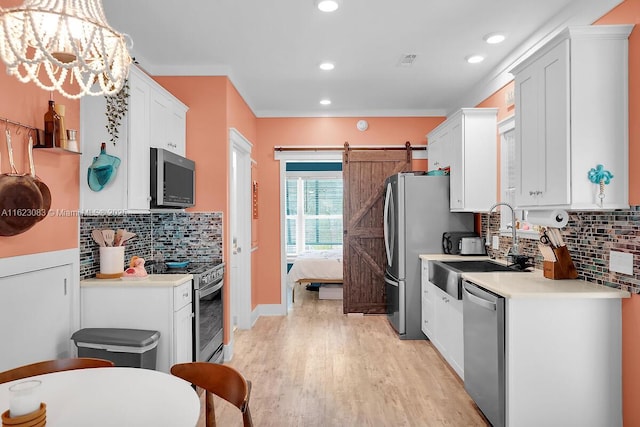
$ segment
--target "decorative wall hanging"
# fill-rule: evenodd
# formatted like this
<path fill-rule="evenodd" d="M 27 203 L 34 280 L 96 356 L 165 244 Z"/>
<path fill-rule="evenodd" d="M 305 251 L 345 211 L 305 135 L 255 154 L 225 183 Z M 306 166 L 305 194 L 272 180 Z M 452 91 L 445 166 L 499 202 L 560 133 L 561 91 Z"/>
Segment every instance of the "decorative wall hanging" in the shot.
<path fill-rule="evenodd" d="M 588 174 L 588 179 L 593 183 L 599 185 L 599 195 L 598 193 L 600 207 L 604 206 L 603 205 L 603 200 L 605 197 L 604 191 L 605 187 L 604 186 L 609 184 L 611 180 L 614 176 L 610 171 L 605 170 L 603 164 L 598 164 L 596 167 L 591 169 Z"/>
<path fill-rule="evenodd" d="M 258 185 L 257 181 L 254 180 L 252 184 L 252 215 L 253 219 L 258 219 Z"/>
<path fill-rule="evenodd" d="M 117 156 L 109 155 L 106 152 L 106 143 L 102 142 L 101 147 L 100 154 L 93 158 L 93 162 L 88 169 L 87 180 L 90 189 L 97 192 L 102 190 L 105 186 L 115 178 L 116 173 L 121 161 Z"/>
<path fill-rule="evenodd" d="M 110 136 L 110 140 L 115 146 L 115 144 L 119 137 L 119 131 L 122 120 L 127 112 L 128 110 L 129 91 L 130 87 L 126 79 L 123 86 L 116 94 L 109 96 L 105 96 L 106 106 L 105 114 L 107 118 L 106 128 Z"/>

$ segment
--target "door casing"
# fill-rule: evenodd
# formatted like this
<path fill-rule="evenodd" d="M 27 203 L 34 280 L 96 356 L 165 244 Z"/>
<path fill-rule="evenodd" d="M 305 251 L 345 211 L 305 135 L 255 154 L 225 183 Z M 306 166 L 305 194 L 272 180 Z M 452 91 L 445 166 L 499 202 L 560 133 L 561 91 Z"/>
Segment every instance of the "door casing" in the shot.
<path fill-rule="evenodd" d="M 237 129 L 229 128 L 229 175 L 229 224 L 230 236 L 227 241 L 229 257 L 229 264 L 227 270 L 229 275 L 230 307 L 230 312 L 225 320 L 231 325 L 230 336 L 231 344 L 233 340 L 233 330 L 236 326 L 241 329 L 251 329 L 251 286 L 252 282 L 251 261 L 251 155 L 252 145 Z"/>

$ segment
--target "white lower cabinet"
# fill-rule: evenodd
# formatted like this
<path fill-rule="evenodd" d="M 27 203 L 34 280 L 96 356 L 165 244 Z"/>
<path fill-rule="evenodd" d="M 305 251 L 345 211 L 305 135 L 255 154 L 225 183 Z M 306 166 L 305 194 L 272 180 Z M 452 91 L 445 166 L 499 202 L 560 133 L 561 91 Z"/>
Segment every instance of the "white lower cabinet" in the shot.
<path fill-rule="evenodd" d="M 422 330 L 443 357 L 460 377 L 464 380 L 464 356 L 463 333 L 463 321 L 462 300 L 458 300 L 428 281 L 428 261 L 422 260 Z"/>
<path fill-rule="evenodd" d="M 435 313 L 432 287 L 428 281 L 428 265 L 427 261 L 422 261 L 421 288 L 422 286 L 422 313 L 421 317 L 422 321 L 421 324 L 423 333 L 433 341 L 432 337 L 434 336 L 433 332 L 434 318 Z"/>
<path fill-rule="evenodd" d="M 428 286 L 431 286 L 434 296 L 434 335 L 435 339 L 434 344 L 445 359 L 459 376 L 463 379 L 464 375 L 463 332 L 463 324 L 462 301 L 456 299 L 429 282 Z"/>
<path fill-rule="evenodd" d="M 100 279 L 90 279 L 81 282 L 81 328 L 123 328 L 157 330 L 160 334 L 157 351 L 156 370 L 168 372 L 173 364 L 192 361 L 192 281 L 188 280 L 175 287 L 164 285 L 154 286 L 146 281 L 139 285 L 128 282 L 123 285 L 114 284 L 115 280 L 103 280 L 104 285 L 96 284 Z"/>
<path fill-rule="evenodd" d="M 174 365 L 176 363 L 192 362 L 193 317 L 192 298 L 191 292 L 192 288 L 190 281 L 184 285 L 174 288 L 174 304 L 173 325 L 174 345 L 172 349 Z"/>
<path fill-rule="evenodd" d="M 576 298 L 505 298 L 506 427 L 562 427 L 569 426 L 592 427 L 622 427 L 622 340 L 621 335 L 622 327 L 621 300 L 617 298 Z"/>
<path fill-rule="evenodd" d="M 0 371 L 44 360 L 71 357 L 73 346 L 69 339 L 79 324 L 74 315 L 77 309 L 77 281 L 72 281 L 73 271 L 72 265 L 61 265 L 0 277 L 0 321 L 3 326 L 0 336 L 3 346 L 0 361 Z M 6 274 L 6 267 L 0 275 Z"/>

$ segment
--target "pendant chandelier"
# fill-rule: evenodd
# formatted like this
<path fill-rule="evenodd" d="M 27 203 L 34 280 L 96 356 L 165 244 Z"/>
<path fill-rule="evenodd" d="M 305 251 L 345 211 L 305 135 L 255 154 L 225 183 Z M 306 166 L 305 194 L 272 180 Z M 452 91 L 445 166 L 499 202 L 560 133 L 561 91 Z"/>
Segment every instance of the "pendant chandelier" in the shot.
<path fill-rule="evenodd" d="M 25 0 L 22 6 L 4 9 L 0 8 L 0 54 L 7 67 L 7 73 L 16 76 L 23 84 L 32 81 L 41 88 L 48 91 L 57 91 L 68 98 L 76 99 L 86 95 L 115 95 L 122 87 L 127 77 L 131 58 L 128 51 L 124 35 L 117 32 L 108 25 L 105 18 L 101 0 Z M 65 85 L 66 80 L 71 84 Z"/>

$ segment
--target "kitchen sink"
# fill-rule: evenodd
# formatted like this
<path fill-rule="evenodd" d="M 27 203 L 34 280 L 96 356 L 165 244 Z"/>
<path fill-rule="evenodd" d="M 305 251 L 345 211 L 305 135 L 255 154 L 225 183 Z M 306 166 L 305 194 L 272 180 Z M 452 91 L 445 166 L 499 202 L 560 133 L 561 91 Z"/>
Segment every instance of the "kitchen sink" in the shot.
<path fill-rule="evenodd" d="M 457 299 L 462 299 L 462 273 L 471 272 L 520 272 L 527 271 L 488 260 L 450 261 L 437 261 L 431 260 L 429 263 L 429 281 Z"/>
<path fill-rule="evenodd" d="M 489 260 L 471 260 L 467 261 L 439 261 L 452 269 L 462 272 L 486 272 L 507 271 L 511 272 L 516 271 L 512 267 Z"/>

